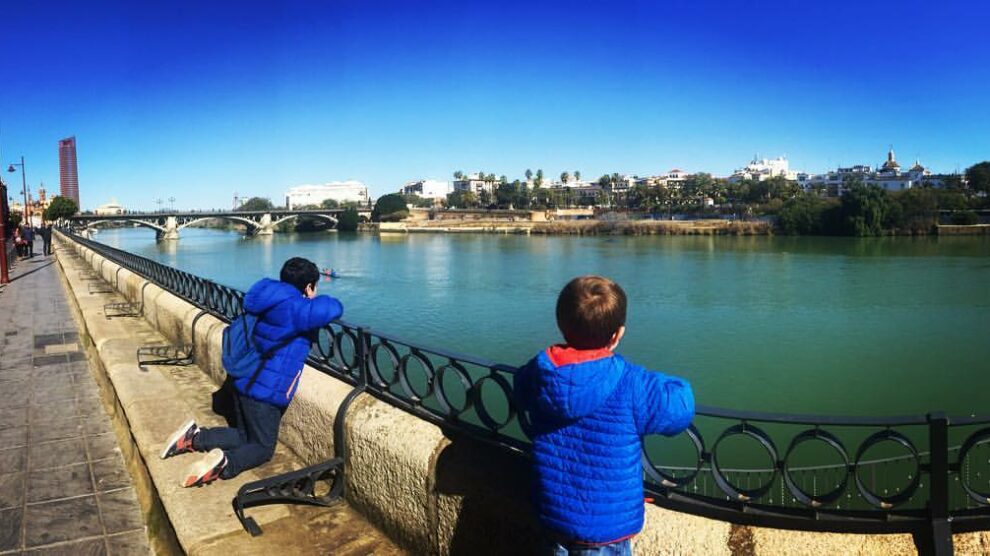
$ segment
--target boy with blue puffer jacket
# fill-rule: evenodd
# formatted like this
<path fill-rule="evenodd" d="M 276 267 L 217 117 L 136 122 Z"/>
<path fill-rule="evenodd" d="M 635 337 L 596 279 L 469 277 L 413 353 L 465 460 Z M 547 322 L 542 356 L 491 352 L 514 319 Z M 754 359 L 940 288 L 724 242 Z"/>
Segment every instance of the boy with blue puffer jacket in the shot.
<path fill-rule="evenodd" d="M 626 295 L 616 283 L 599 275 L 574 278 L 561 290 L 556 307 L 556 319 L 567 344 L 551 346 L 528 362 L 514 377 L 514 390 L 519 409 L 528 412 L 532 427 L 535 508 L 552 545 L 552 554 L 631 554 L 631 538 L 641 530 L 644 516 L 643 475 L 641 459 L 642 435 L 653 434 L 676 435 L 689 426 L 694 414 L 694 392 L 686 381 L 636 366 L 613 352 L 625 333 Z"/>
<path fill-rule="evenodd" d="M 310 350 L 310 332 L 325 326 L 342 315 L 342 304 L 333 297 L 315 295 L 321 273 L 312 261 L 297 257 L 288 260 L 282 267 L 279 281 L 265 278 L 255 283 L 244 296 L 243 307 L 245 312 L 260 317 L 254 329 L 254 339 L 261 350 L 265 352 L 282 344 L 264 364 L 252 383 L 251 375 L 235 379 L 235 427 L 199 428 L 192 419 L 178 429 L 167 442 L 161 458 L 194 451 L 208 451 L 207 456 L 190 467 L 180 484 L 186 487 L 203 485 L 219 478 L 228 479 L 270 460 L 275 450 L 281 417 L 295 394 L 306 358 Z"/>

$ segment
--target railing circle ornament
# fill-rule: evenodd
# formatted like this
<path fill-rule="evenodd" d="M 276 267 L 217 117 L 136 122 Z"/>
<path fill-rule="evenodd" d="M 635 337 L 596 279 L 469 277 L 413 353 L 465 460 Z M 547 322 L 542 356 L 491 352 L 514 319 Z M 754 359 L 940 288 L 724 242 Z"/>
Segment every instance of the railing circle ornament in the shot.
<path fill-rule="evenodd" d="M 783 459 L 782 474 L 784 482 L 789 492 L 801 503 L 811 507 L 816 508 L 833 503 L 839 499 L 847 488 L 848 482 L 849 459 L 848 454 L 844 446 L 838 438 L 829 432 L 816 428 L 804 431 L 795 436 L 788 448 Z M 823 443 L 839 454 L 845 472 L 842 476 L 842 481 L 834 488 L 822 494 L 809 493 L 799 487 L 792 477 L 789 461 L 791 455 L 797 447 L 808 442 L 816 442 Z"/>
<path fill-rule="evenodd" d="M 400 384 L 404 392 L 412 402 L 418 403 L 429 396 L 433 392 L 433 388 L 435 372 L 431 361 L 417 349 L 413 349 L 400 359 L 398 370 Z M 416 360 L 421 364 L 426 381 L 426 392 L 417 392 L 409 379 L 409 361 Z"/>
<path fill-rule="evenodd" d="M 675 488 L 682 487 L 689 484 L 694 480 L 701 470 L 704 462 L 704 455 L 705 451 L 704 442 L 698 429 L 692 424 L 682 433 L 687 436 L 696 450 L 697 456 L 694 469 L 683 477 L 677 477 L 663 471 L 661 467 L 656 466 L 650 457 L 644 446 L 642 453 L 642 460 L 644 469 L 647 475 L 654 481 L 664 487 L 669 488 Z"/>
<path fill-rule="evenodd" d="M 479 379 L 474 385 L 471 391 L 471 403 L 475 407 L 478 417 L 487 428 L 492 432 L 496 432 L 508 424 L 512 420 L 516 413 L 511 394 L 512 390 L 511 386 L 505 378 L 498 374 L 493 373 Z M 501 422 L 493 417 L 486 406 L 486 402 L 482 399 L 481 392 L 485 384 L 490 381 L 497 385 L 503 394 L 507 408 L 507 415 L 504 421 Z"/>
<path fill-rule="evenodd" d="M 472 403 L 470 392 L 472 385 L 468 374 L 466 370 L 461 364 L 454 360 L 449 360 L 448 362 L 437 369 L 435 381 L 436 385 L 435 392 L 437 401 L 443 411 L 446 415 L 448 419 L 454 419 L 459 415 L 471 407 Z M 464 402 L 463 407 L 455 407 L 451 400 L 450 395 L 445 384 L 445 379 L 448 373 L 452 373 L 456 377 L 457 381 L 463 392 Z"/>
<path fill-rule="evenodd" d="M 370 347 L 369 369 L 373 383 L 381 387 L 387 388 L 395 384 L 399 378 L 400 358 L 395 347 L 384 338 Z M 389 379 L 385 378 L 379 365 L 378 355 L 383 349 L 391 364 L 391 374 Z"/>
<path fill-rule="evenodd" d="M 862 496 L 870 505 L 884 510 L 888 510 L 909 500 L 915 493 L 920 483 L 920 472 L 921 468 L 919 452 L 910 440 L 904 435 L 896 431 L 886 429 L 875 433 L 862 442 L 857 452 L 854 465 L 854 471 L 856 486 Z M 884 442 L 892 442 L 903 447 L 908 451 L 910 458 L 914 460 L 915 470 L 910 474 L 911 480 L 902 491 L 892 495 L 880 495 L 870 490 L 863 481 L 858 472 L 863 457 L 869 449 Z"/>
<path fill-rule="evenodd" d="M 961 445 L 958 458 L 958 468 L 962 469 L 966 457 L 972 449 L 981 443 L 990 442 L 990 428 L 983 428 L 970 435 L 962 445 Z M 990 504 L 990 493 L 984 492 L 972 487 L 967 477 L 960 472 L 960 483 L 963 489 L 970 498 L 979 504 L 985 506 Z"/>
<path fill-rule="evenodd" d="M 711 472 L 716 483 L 722 491 L 732 499 L 742 502 L 747 502 L 762 497 L 773 487 L 778 471 L 778 453 L 773 442 L 765 432 L 750 424 L 744 422 L 730 427 L 723 432 L 713 445 L 711 453 Z M 764 484 L 755 488 L 742 488 L 732 484 L 725 476 L 718 461 L 718 448 L 724 440 L 734 436 L 743 436 L 755 440 L 767 454 L 770 460 L 772 470 L 770 479 Z"/>
<path fill-rule="evenodd" d="M 343 328 L 334 335 L 335 339 L 335 343 L 337 348 L 334 354 L 334 357 L 341 369 L 345 370 L 349 374 L 356 370 L 359 365 L 359 341 L 354 331 L 347 328 Z M 348 361 L 345 360 L 343 352 L 343 340 L 346 336 L 352 343 L 353 349 L 353 357 Z"/>

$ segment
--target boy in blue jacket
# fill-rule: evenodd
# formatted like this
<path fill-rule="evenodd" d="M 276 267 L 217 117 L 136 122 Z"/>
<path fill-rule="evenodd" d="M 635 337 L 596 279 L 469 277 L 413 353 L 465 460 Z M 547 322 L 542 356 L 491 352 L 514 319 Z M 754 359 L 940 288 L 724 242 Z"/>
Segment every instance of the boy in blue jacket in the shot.
<path fill-rule="evenodd" d="M 556 307 L 556 321 L 566 343 L 549 347 L 526 364 L 514 377 L 514 390 L 519 409 L 528 412 L 532 427 L 535 508 L 552 544 L 554 554 L 631 554 L 631 538 L 642 529 L 644 514 L 643 474 L 641 460 L 642 436 L 657 433 L 674 436 L 689 426 L 694 414 L 694 397 L 688 382 L 637 366 L 613 352 L 625 333 L 626 295 L 616 283 L 599 275 L 574 278 L 561 290 Z"/>
<path fill-rule="evenodd" d="M 249 389 L 250 375 L 235 379 L 235 427 L 199 428 L 193 420 L 188 421 L 169 438 L 162 453 L 162 458 L 194 451 L 209 451 L 205 458 L 191 466 L 181 482 L 184 487 L 204 485 L 217 479 L 228 479 L 270 460 L 275 450 L 281 417 L 294 396 L 310 346 L 310 332 L 328 324 L 342 315 L 342 304 L 333 297 L 315 295 L 320 276 L 317 266 L 310 261 L 297 257 L 288 260 L 281 269 L 279 281 L 264 278 L 254 284 L 244 297 L 243 308 L 248 313 L 259 316 L 254 338 L 261 350 L 266 351 L 284 342 L 264 364 Z"/>

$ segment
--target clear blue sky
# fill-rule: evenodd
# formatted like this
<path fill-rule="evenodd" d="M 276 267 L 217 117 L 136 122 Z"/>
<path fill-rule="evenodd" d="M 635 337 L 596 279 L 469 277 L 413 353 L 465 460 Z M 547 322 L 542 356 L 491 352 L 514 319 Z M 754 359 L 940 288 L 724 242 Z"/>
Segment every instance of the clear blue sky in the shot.
<path fill-rule="evenodd" d="M 520 178 L 526 168 L 543 168 L 549 176 L 577 169 L 590 178 L 612 171 L 645 175 L 676 167 L 725 175 L 756 154 L 789 157 L 793 169 L 820 172 L 840 164 L 879 164 L 892 143 L 901 161 L 918 159 L 936 171 L 953 171 L 990 158 L 990 4 L 983 1 L 715 2 L 623 1 L 392 3 L 357 0 L 344 2 L 140 2 L 18 2 L 5 4 L 2 49 L 4 68 L 0 98 L 0 151 L 4 165 L 25 155 L 30 186 L 58 187 L 57 140 L 77 136 L 80 192 L 86 209 L 116 198 L 128 208 L 154 208 L 153 199 L 174 196 L 180 208 L 229 207 L 233 191 L 280 200 L 287 186 L 347 179 L 363 180 L 376 197 L 416 178 L 450 179 L 451 172 L 480 170 Z M 20 175 L 4 173 L 7 182 L 20 185 Z"/>

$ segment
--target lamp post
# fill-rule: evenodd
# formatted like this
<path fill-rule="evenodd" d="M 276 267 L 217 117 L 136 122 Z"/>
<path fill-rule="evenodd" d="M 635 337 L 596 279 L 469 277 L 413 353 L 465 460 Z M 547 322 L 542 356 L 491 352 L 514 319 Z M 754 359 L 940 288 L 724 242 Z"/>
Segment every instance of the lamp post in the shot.
<path fill-rule="evenodd" d="M 7 247 L 6 228 L 8 212 L 7 207 L 7 195 L 6 184 L 0 178 L 0 284 L 5 284 L 9 283 L 7 252 Z"/>
<path fill-rule="evenodd" d="M 22 155 L 20 163 L 9 163 L 8 172 L 12 173 L 16 171 L 14 166 L 20 166 L 22 175 L 22 190 L 24 202 L 24 221 L 26 225 L 30 226 L 30 211 L 28 203 L 26 180 L 26 174 L 24 161 L 24 157 Z"/>

